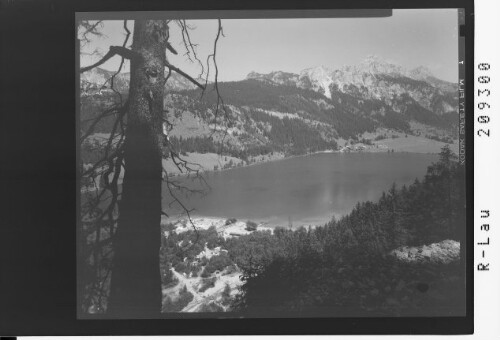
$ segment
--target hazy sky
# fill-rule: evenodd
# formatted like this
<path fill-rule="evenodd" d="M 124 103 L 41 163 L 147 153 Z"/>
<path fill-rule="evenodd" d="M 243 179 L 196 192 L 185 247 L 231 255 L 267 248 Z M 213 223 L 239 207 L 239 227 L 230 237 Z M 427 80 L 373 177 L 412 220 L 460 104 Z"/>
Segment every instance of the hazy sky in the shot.
<path fill-rule="evenodd" d="M 219 80 L 224 81 L 244 79 L 250 71 L 265 73 L 278 70 L 297 73 L 304 69 L 321 65 L 336 68 L 346 65 L 358 64 L 369 55 L 375 55 L 384 60 L 409 68 L 420 66 L 426 66 L 440 79 L 457 82 L 458 42 L 457 9 L 410 9 L 408 10 L 393 10 L 393 17 L 371 18 L 340 18 L 326 19 L 322 18 L 292 19 L 223 19 L 222 23 L 225 36 L 220 38 L 217 50 L 217 58 L 219 69 Z M 217 32 L 217 20 L 188 20 L 189 24 L 196 28 L 191 33 L 192 41 L 198 45 L 198 52 L 202 61 L 206 62 L 206 57 L 212 52 L 214 39 Z M 103 38 L 93 38 L 92 43 L 86 46 L 82 52 L 90 52 L 98 48 L 102 54 L 106 53 L 110 45 L 122 45 L 124 37 L 123 21 L 105 21 L 102 28 Z M 176 26 L 171 24 L 171 44 L 179 51 L 179 56 L 167 55 L 170 62 L 194 76 L 198 75 L 201 69 L 195 64 L 191 64 L 184 55 L 185 50 L 181 42 L 180 30 Z M 107 62 L 101 67 L 110 70 L 116 70 L 121 60 L 118 56 Z M 81 65 L 85 66 L 98 60 L 97 56 L 82 55 Z M 128 26 L 132 31 L 133 21 L 128 20 Z"/>

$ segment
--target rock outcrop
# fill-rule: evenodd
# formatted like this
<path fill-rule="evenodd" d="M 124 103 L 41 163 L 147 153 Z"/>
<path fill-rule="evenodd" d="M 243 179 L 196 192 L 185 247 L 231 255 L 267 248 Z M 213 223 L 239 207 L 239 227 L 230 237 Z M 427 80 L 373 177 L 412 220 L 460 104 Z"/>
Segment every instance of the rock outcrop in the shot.
<path fill-rule="evenodd" d="M 411 263 L 434 263 L 447 264 L 460 259 L 460 244 L 458 241 L 450 240 L 445 240 L 440 242 L 416 247 L 410 247 L 406 246 L 400 247 L 390 252 L 390 255 L 404 262 Z"/>

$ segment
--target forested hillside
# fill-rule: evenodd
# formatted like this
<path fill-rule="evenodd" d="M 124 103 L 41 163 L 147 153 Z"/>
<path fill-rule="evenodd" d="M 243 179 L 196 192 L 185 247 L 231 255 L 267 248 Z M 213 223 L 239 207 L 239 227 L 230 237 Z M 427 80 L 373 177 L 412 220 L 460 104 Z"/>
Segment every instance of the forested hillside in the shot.
<path fill-rule="evenodd" d="M 249 157 L 281 152 L 288 156 L 324 150 L 335 150 L 346 142 L 364 140 L 370 144 L 363 135 L 383 129 L 391 134 L 401 133 L 452 143 L 457 135 L 457 94 L 455 85 L 435 78 L 427 70 L 420 68 L 410 71 L 372 58 L 357 66 L 333 70 L 322 68 L 309 69 L 297 74 L 278 72 L 267 74 L 250 73 L 245 81 L 219 82 L 217 93 L 211 83 L 204 92 L 174 74 L 166 83 L 165 118 L 170 127 L 169 134 L 173 145 L 179 152 L 203 153 L 210 152 L 233 156 L 245 161 Z M 127 102 L 128 74 L 121 75 L 114 80 L 117 91 L 109 89 L 111 72 L 97 68 L 81 80 L 82 91 L 81 104 L 81 129 L 87 129 L 95 116 L 105 113 L 106 117 L 93 127 L 93 132 L 107 134 L 112 130 L 116 112 L 108 112 L 117 101 Z M 92 142 L 88 141 L 83 159 L 92 160 Z"/>

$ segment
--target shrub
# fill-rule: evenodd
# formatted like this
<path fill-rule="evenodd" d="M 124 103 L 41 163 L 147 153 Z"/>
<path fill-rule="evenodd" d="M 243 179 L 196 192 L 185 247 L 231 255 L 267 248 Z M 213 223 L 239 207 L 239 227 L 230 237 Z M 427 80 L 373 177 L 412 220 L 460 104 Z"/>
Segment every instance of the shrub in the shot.
<path fill-rule="evenodd" d="M 232 264 L 226 268 L 226 272 L 227 274 L 231 274 L 237 272 L 237 268 L 235 264 Z"/>
<path fill-rule="evenodd" d="M 161 226 L 164 232 L 165 231 L 170 232 L 176 229 L 177 228 L 174 224 L 170 223 L 166 223 L 168 224 L 162 224 Z"/>
<path fill-rule="evenodd" d="M 203 256 L 200 260 L 200 266 L 205 266 L 207 265 L 209 261 L 207 257 L 205 256 Z"/>
<path fill-rule="evenodd" d="M 204 278 L 202 281 L 202 283 L 199 289 L 199 292 L 203 292 L 210 288 L 215 286 L 215 283 L 217 279 L 215 277 L 213 278 Z"/>
<path fill-rule="evenodd" d="M 234 223 L 238 220 L 235 218 L 230 218 L 232 219 L 227 219 L 225 223 L 225 225 L 235 224 Z"/>
<path fill-rule="evenodd" d="M 226 283 L 225 287 L 221 295 L 222 298 L 221 303 L 224 305 L 229 305 L 231 302 L 231 287 Z"/>
<path fill-rule="evenodd" d="M 207 304 L 203 304 L 198 311 L 199 312 L 203 313 L 212 312 L 223 312 L 224 310 L 222 307 L 215 303 L 216 302 L 211 301 L 211 302 Z"/>
<path fill-rule="evenodd" d="M 173 255 L 168 257 L 168 260 L 170 260 L 172 266 L 174 266 L 174 267 L 180 263 L 182 263 L 182 261 L 177 255 Z"/>
<path fill-rule="evenodd" d="M 246 230 L 249 231 L 256 231 L 257 229 L 257 223 L 256 223 L 252 221 L 247 221 L 246 224 Z"/>
<path fill-rule="evenodd" d="M 188 264 L 185 262 L 180 262 L 176 264 L 174 268 L 177 272 L 187 274 L 189 272 L 188 268 Z"/>
<path fill-rule="evenodd" d="M 199 272 L 200 272 L 201 268 L 200 264 L 196 263 L 189 263 L 186 268 L 185 272 L 188 276 L 190 273 L 192 277 L 197 277 Z"/>
<path fill-rule="evenodd" d="M 164 269 L 163 268 L 161 277 L 162 285 L 166 286 L 166 288 L 175 286 L 178 282 L 178 280 L 169 269 Z"/>
<path fill-rule="evenodd" d="M 188 291 L 186 286 L 185 286 L 179 291 L 179 295 L 176 300 L 172 300 L 169 296 L 163 302 L 162 312 L 180 312 L 184 308 L 192 301 L 194 297 L 192 293 Z"/>
<path fill-rule="evenodd" d="M 224 290 L 222 294 L 222 297 L 226 298 L 230 296 L 231 290 L 230 285 L 226 283 Z"/>
<path fill-rule="evenodd" d="M 364 138 L 360 140 L 360 142 L 366 145 L 373 145 L 373 143 L 371 139 L 368 139 Z"/>
<path fill-rule="evenodd" d="M 206 243 L 206 246 L 210 249 L 212 249 L 220 245 L 223 240 L 223 238 L 219 236 L 217 230 L 215 226 L 212 226 L 204 232 L 201 236 L 202 236 Z"/>
<path fill-rule="evenodd" d="M 206 268 L 204 269 L 203 270 L 200 276 L 203 278 L 206 278 L 210 277 L 211 273 L 209 273 L 206 269 Z"/>
<path fill-rule="evenodd" d="M 233 261 L 230 259 L 228 255 L 223 253 L 217 256 L 212 256 L 207 264 L 204 269 L 201 276 L 205 278 L 210 276 L 210 275 L 216 271 L 221 271 L 228 266 L 232 265 Z"/>

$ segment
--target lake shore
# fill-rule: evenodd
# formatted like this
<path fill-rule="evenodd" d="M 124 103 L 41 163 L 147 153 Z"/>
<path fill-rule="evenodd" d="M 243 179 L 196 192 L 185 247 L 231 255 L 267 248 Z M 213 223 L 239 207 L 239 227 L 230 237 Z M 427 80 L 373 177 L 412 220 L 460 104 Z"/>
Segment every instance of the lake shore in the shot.
<path fill-rule="evenodd" d="M 201 172 L 221 172 L 237 168 L 246 167 L 282 160 L 319 154 L 338 153 L 386 153 L 390 152 L 407 153 L 438 154 L 446 143 L 418 136 L 408 135 L 401 133 L 394 133 L 395 138 L 388 138 L 375 141 L 370 145 L 361 143 L 357 143 L 341 146 L 339 144 L 339 150 L 324 150 L 298 155 L 286 155 L 282 152 L 275 152 L 259 156 L 250 156 L 248 162 L 236 157 L 221 155 L 214 153 L 188 153 L 182 158 L 188 162 L 192 168 Z M 181 172 L 173 162 L 169 159 L 163 159 L 163 166 L 169 175 L 177 176 L 180 175 L 186 175 L 186 172 Z M 453 152 L 458 153 L 458 143 L 449 144 Z"/>
<path fill-rule="evenodd" d="M 276 228 L 282 228 L 294 230 L 302 227 L 315 229 L 318 226 L 322 226 L 326 223 L 306 224 L 296 224 L 291 227 L 283 223 L 274 223 L 263 219 L 255 220 L 238 219 L 234 218 L 222 217 L 194 216 L 190 220 L 186 217 L 174 218 L 162 218 L 162 225 L 165 226 L 170 224 L 174 226 L 174 229 L 168 228 L 168 229 L 178 234 L 186 232 L 190 230 L 206 230 L 212 227 L 214 227 L 219 234 L 225 238 L 237 237 L 239 236 L 248 235 L 256 231 L 260 231 L 273 233 Z M 247 229 L 247 222 L 255 223 L 257 229 L 253 230 Z"/>
<path fill-rule="evenodd" d="M 282 152 L 274 152 L 263 155 L 249 157 L 247 161 L 236 157 L 214 153 L 186 153 L 180 157 L 187 162 L 189 167 L 194 171 L 206 172 L 207 173 L 224 171 L 242 167 L 247 167 L 280 160 L 306 156 L 317 154 L 334 153 L 373 153 L 396 152 L 434 154 L 438 154 L 443 146 L 447 144 L 439 141 L 418 136 L 386 130 L 378 130 L 371 133 L 366 133 L 361 137 L 372 140 L 372 144 L 355 143 L 351 144 L 347 141 L 341 138 L 337 141 L 339 145 L 338 150 L 324 150 L 298 155 L 286 155 Z M 181 171 L 171 159 L 163 159 L 162 163 L 165 171 L 171 176 L 187 175 L 186 170 Z M 107 138 L 109 134 L 97 133 L 89 137 L 89 140 L 93 140 L 101 142 Z M 449 146 L 458 155 L 458 140 Z M 376 140 L 375 137 L 382 134 L 388 135 L 392 137 Z M 85 166 L 90 166 L 90 164 L 85 164 Z"/>
<path fill-rule="evenodd" d="M 193 217 L 189 219 L 185 217 L 177 218 L 162 218 L 162 225 L 172 224 L 174 227 L 173 231 L 178 234 L 186 232 L 195 228 L 198 230 L 206 230 L 212 227 L 216 228 L 217 232 L 222 236 L 226 238 L 251 234 L 253 231 L 247 229 L 247 221 L 228 218 L 216 217 L 198 217 Z M 272 233 L 275 228 L 279 226 L 275 225 L 272 225 L 265 221 L 261 221 L 259 222 L 254 222 L 256 225 L 256 231 L 268 231 Z"/>

